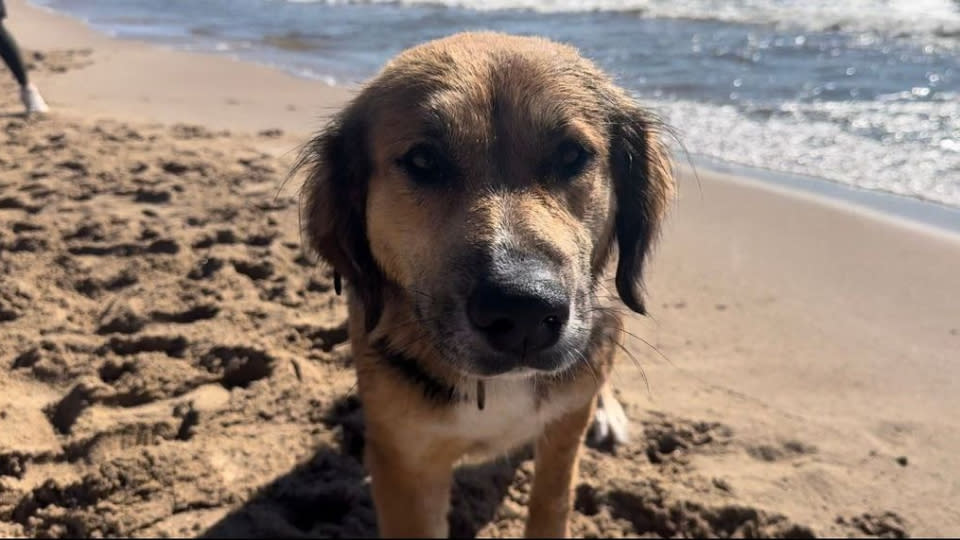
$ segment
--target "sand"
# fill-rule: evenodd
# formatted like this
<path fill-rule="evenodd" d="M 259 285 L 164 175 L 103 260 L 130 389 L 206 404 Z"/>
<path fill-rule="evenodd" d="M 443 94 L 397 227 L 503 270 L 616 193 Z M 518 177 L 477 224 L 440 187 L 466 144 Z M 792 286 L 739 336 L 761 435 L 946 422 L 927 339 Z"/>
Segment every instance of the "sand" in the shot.
<path fill-rule="evenodd" d="M 9 0 L 11 27 L 31 59 L 32 74 L 56 112 L 47 118 L 23 119 L 10 78 L 0 78 L 0 536 L 246 535 L 335 536 L 374 534 L 375 526 L 361 455 L 363 440 L 341 300 L 332 293 L 329 273 L 302 255 L 297 225 L 295 185 L 280 187 L 296 146 L 353 92 L 245 63 L 108 39 L 65 17 L 40 10 Z M 633 424 L 634 442 L 614 451 L 588 448 L 582 465 L 571 532 L 583 536 L 848 536 L 957 535 L 960 531 L 960 280 L 960 239 L 753 181 L 699 170 L 699 182 L 683 167 L 680 192 L 647 279 L 650 318 L 630 318 L 628 345 L 613 378 Z M 532 468 L 527 452 L 458 473 L 450 524 L 456 535 L 507 536 L 521 533 Z"/>

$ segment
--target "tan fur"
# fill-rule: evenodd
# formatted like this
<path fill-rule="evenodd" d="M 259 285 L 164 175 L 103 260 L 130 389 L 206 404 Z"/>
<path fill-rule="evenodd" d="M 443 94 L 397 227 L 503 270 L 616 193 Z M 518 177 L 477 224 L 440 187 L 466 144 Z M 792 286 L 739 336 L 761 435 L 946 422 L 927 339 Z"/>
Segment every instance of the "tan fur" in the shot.
<path fill-rule="evenodd" d="M 568 413 L 547 426 L 537 440 L 535 449 L 536 465 L 533 489 L 530 500 L 529 516 L 524 535 L 529 538 L 563 538 L 567 536 L 569 516 L 572 509 L 573 487 L 576 481 L 580 449 L 584 433 L 593 415 L 594 403 L 593 399 L 585 405 Z"/>
<path fill-rule="evenodd" d="M 627 307 L 643 312 L 639 285 L 643 264 L 674 186 L 658 123 L 576 50 L 542 39 L 469 32 L 423 45 L 401 53 L 305 148 L 299 167 L 308 169 L 303 216 L 311 247 L 349 282 L 350 331 L 366 428 L 366 464 L 371 472 L 380 533 L 385 536 L 446 536 L 452 468 L 464 457 L 498 455 L 528 442 L 536 442 L 536 473 L 527 532 L 531 536 L 566 535 L 579 448 L 600 391 L 611 368 L 621 330 L 619 319 L 598 305 L 595 291 L 615 242 L 619 249 L 617 288 Z M 457 295 L 473 256 L 497 248 L 541 254 L 562 263 L 562 283 L 579 300 L 568 326 L 583 347 L 570 351 L 571 365 L 556 373 L 486 378 L 473 376 L 461 357 L 470 357 L 469 338 L 459 327 L 440 327 L 458 314 L 438 308 Z M 455 165 L 441 186 L 413 183 L 397 159 L 424 140 L 442 147 L 443 156 Z M 550 182 L 558 145 L 574 139 L 594 156 L 581 173 L 563 182 Z M 484 380 L 487 407 L 479 407 L 477 380 Z M 440 404 L 429 395 L 432 387 L 450 395 Z M 415 363 L 415 372 L 404 374 L 404 362 Z"/>

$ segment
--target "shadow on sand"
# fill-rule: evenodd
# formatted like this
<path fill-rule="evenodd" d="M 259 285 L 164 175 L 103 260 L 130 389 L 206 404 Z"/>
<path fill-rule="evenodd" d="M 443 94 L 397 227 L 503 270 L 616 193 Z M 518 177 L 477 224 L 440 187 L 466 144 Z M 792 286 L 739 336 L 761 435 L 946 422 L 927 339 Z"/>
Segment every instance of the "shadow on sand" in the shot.
<path fill-rule="evenodd" d="M 201 537 L 212 538 L 239 537 L 375 537 L 377 532 L 368 479 L 360 459 L 363 454 L 363 424 L 359 402 L 354 395 L 337 402 L 325 420 L 328 426 L 337 431 L 339 447 L 321 447 L 312 458 L 260 489 L 244 504 L 202 533 Z M 450 515 L 450 536 L 458 538 L 475 537 L 479 530 L 492 521 L 515 476 L 517 466 L 532 453 L 525 449 L 508 458 L 481 465 L 459 467 L 455 475 Z"/>

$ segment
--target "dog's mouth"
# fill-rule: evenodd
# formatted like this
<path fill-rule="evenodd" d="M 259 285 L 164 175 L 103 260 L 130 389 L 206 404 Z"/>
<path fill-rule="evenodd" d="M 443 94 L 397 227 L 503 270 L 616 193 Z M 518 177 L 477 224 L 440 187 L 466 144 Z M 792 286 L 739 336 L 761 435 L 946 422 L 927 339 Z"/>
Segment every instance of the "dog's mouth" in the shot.
<path fill-rule="evenodd" d="M 572 310 L 557 328 L 530 328 L 526 329 L 506 328 L 506 323 L 498 323 L 504 327 L 480 328 L 471 320 L 464 307 L 457 309 L 440 309 L 440 315 L 431 317 L 421 315 L 432 311 L 428 305 L 417 311 L 417 316 L 443 361 L 462 376 L 481 379 L 488 378 L 523 379 L 560 373 L 584 358 L 589 332 L 589 321 L 583 321 L 576 310 Z M 513 335 L 525 332 L 532 334 L 533 340 L 526 336 Z M 549 321 L 545 326 L 556 323 Z"/>
<path fill-rule="evenodd" d="M 576 356 L 576 351 L 563 351 L 569 354 L 558 351 L 550 351 L 520 356 L 509 354 L 487 354 L 475 355 L 466 362 L 461 364 L 461 369 L 465 374 L 480 377 L 521 378 L 529 378 L 537 375 L 554 373 L 563 370 L 573 362 Z"/>

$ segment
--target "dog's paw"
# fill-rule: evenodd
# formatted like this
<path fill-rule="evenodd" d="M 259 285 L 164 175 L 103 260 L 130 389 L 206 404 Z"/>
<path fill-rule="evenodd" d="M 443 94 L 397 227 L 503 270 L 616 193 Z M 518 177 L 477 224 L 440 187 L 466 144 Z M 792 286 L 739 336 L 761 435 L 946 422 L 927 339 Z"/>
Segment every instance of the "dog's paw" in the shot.
<path fill-rule="evenodd" d="M 612 448 L 629 443 L 629 422 L 622 406 L 609 388 L 604 388 L 598 397 L 594 420 L 589 432 L 588 441 L 592 446 L 603 448 Z"/>

